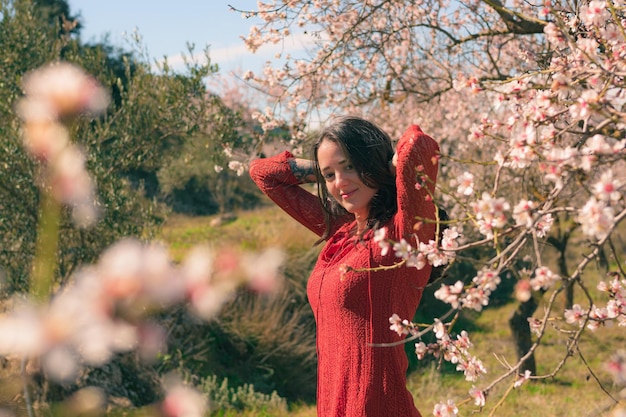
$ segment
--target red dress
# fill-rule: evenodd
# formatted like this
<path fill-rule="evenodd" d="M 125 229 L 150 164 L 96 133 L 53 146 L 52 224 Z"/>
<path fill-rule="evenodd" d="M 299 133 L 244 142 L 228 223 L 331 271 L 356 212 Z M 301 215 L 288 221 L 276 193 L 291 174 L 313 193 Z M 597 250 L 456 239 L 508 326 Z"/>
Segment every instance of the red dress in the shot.
<path fill-rule="evenodd" d="M 380 347 L 371 345 L 399 341 L 400 337 L 390 329 L 389 317 L 396 313 L 403 319 L 411 319 L 415 313 L 431 270 L 430 265 L 421 270 L 406 266 L 375 272 L 367 271 L 342 273 L 342 264 L 357 268 L 372 268 L 382 265 L 390 265 L 398 261 L 391 249 L 386 256 L 382 256 L 379 244 L 373 241 L 371 230 L 360 243 L 353 237 L 356 224 L 353 217 L 333 226 L 332 233 L 321 252 L 307 284 L 307 293 L 316 321 L 318 365 L 317 411 L 318 417 L 420 417 L 410 393 L 406 388 L 406 374 L 408 363 L 402 344 L 395 347 Z M 415 248 L 415 240 L 412 235 L 416 217 L 435 219 L 435 206 L 427 196 L 433 194 L 438 168 L 437 157 L 439 150 L 437 143 L 414 125 L 407 130 L 397 145 L 398 158 L 396 172 L 398 211 L 392 219 L 385 224 L 388 238 L 398 241 L 404 236 Z M 291 216 L 321 237 L 325 229 L 323 212 L 317 197 L 300 187 L 290 168 L 288 160 L 293 157 L 288 151 L 270 158 L 254 160 L 250 168 L 250 175 L 262 191 Z M 435 235 L 435 225 L 424 223 L 417 233 L 420 241 L 427 241 Z M 430 178 L 421 188 L 416 186 L 416 181 L 423 173 Z"/>

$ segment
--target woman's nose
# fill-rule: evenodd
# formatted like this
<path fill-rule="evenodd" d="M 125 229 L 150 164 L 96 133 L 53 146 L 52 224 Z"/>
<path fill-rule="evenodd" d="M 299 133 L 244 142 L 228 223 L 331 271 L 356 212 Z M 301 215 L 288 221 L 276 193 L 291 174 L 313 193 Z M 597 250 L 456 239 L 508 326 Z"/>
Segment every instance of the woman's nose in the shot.
<path fill-rule="evenodd" d="M 346 175 L 343 173 L 342 173 L 339 172 L 335 174 L 335 183 L 336 187 L 341 188 L 342 185 L 346 184 L 347 180 L 348 182 Z"/>

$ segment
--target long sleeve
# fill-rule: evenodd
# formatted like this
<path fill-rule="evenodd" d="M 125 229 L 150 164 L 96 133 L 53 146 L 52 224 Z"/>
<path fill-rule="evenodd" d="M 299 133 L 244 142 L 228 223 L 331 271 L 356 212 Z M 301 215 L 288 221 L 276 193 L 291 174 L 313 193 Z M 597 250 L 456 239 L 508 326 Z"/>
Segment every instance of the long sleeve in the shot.
<path fill-rule="evenodd" d="M 297 221 L 320 237 L 325 230 L 324 215 L 317 196 L 300 187 L 301 183 L 292 173 L 289 160 L 294 158 L 290 152 L 285 151 L 272 157 L 253 160 L 250 166 L 249 172 L 252 179 L 261 190 L 265 194 L 282 209 Z"/>
<path fill-rule="evenodd" d="M 414 232 L 413 227 L 415 223 L 423 219 L 435 220 L 435 206 L 432 200 L 434 194 L 438 168 L 439 145 L 416 125 L 412 125 L 404 133 L 397 146 L 397 159 L 396 176 L 398 208 L 394 221 L 396 228 L 396 234 L 398 238 L 406 237 Z M 436 225 L 432 222 L 424 222 L 416 233 L 420 242 L 427 242 L 434 237 Z"/>

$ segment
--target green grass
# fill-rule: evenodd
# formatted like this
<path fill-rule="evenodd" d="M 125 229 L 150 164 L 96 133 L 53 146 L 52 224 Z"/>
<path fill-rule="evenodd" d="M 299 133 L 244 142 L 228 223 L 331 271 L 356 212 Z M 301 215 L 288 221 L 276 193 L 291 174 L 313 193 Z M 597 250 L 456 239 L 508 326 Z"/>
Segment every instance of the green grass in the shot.
<path fill-rule="evenodd" d="M 566 349 L 567 336 L 550 327 L 536 356 L 539 375 L 550 375 L 565 357 L 566 362 L 554 377 L 538 381 L 530 381 L 515 389 L 510 389 L 513 377 L 504 380 L 490 392 L 484 409 L 480 410 L 469 401 L 459 407 L 459 416 L 535 416 L 558 417 L 584 416 L 609 417 L 610 413 L 601 411 L 611 400 L 598 383 L 597 378 L 605 389 L 614 395 L 619 392 L 603 365 L 614 351 L 626 345 L 626 333 L 623 328 L 614 326 L 585 334 L 579 345 L 581 356 L 575 351 L 570 357 Z M 192 218 L 181 216 L 172 217 L 166 223 L 160 238 L 170 245 L 173 258 L 179 261 L 191 247 L 198 244 L 230 244 L 244 249 L 259 250 L 269 246 L 282 247 L 292 256 L 309 251 L 316 239 L 314 235 L 273 206 L 239 214 L 236 220 L 219 226 L 212 226 L 213 217 Z M 435 404 L 449 398 L 459 403 L 468 398 L 468 390 L 474 385 L 482 389 L 504 372 L 506 364 L 515 364 L 516 356 L 507 321 L 517 306 L 513 303 L 488 309 L 475 316 L 475 328 L 469 333 L 474 346 L 470 351 L 483 361 L 490 373 L 475 383 L 467 382 L 461 373 L 439 370 L 434 366 L 423 366 L 409 376 L 408 387 L 414 395 L 416 405 L 424 416 L 431 415 Z M 290 404 L 289 417 L 315 417 L 316 413 L 314 405 Z M 601 275 L 589 270 L 593 282 L 599 280 Z M 536 312 L 537 317 L 543 314 L 543 305 Z M 557 311 L 562 311 L 562 301 L 558 300 Z M 240 413 L 232 416 L 247 417 L 252 414 Z M 578 290 L 576 300 L 583 298 Z"/>
<path fill-rule="evenodd" d="M 283 212 L 274 208 L 263 208 L 258 210 L 238 212 L 235 220 L 225 222 L 220 225 L 213 224 L 218 220 L 218 216 L 193 217 L 174 215 L 169 218 L 162 229 L 159 238 L 168 244 L 172 258 L 177 261 L 181 260 L 190 249 L 196 245 L 204 244 L 215 245 L 231 245 L 246 250 L 261 250 L 268 247 L 279 247 L 290 253 L 294 253 L 311 249 L 317 238 L 313 233 L 293 220 Z"/>
<path fill-rule="evenodd" d="M 537 381 L 530 381 L 518 388 L 512 390 L 503 398 L 514 379 L 509 378 L 496 387 L 487 398 L 487 405 L 478 415 L 505 416 L 536 416 L 559 417 L 584 416 L 608 416 L 608 413 L 598 414 L 597 410 L 603 405 L 610 402 L 610 398 L 604 393 L 579 356 L 574 353 L 555 377 Z M 488 369 L 488 374 L 474 384 L 481 389 L 506 370 L 504 364 L 517 362 L 514 347 L 508 332 L 508 319 L 516 306 L 512 303 L 501 307 L 488 309 L 479 316 L 476 323 L 481 330 L 469 334 L 474 345 L 471 352 L 480 358 Z M 409 386 L 414 395 L 416 404 L 424 416 L 431 414 L 435 404 L 448 398 L 458 401 L 465 399 L 472 384 L 457 374 L 443 374 L 432 368 L 419 371 L 409 377 Z M 588 333 L 580 344 L 580 350 L 593 371 L 605 387 L 615 395 L 618 391 L 604 367 L 604 363 L 616 349 L 625 345 L 626 335 L 623 328 L 599 329 L 597 333 Z M 563 358 L 567 356 L 566 339 L 553 330 L 546 335 L 546 343 L 537 351 L 536 358 L 539 375 L 551 374 Z M 471 402 L 460 407 L 460 415 L 473 415 L 478 409 Z"/>

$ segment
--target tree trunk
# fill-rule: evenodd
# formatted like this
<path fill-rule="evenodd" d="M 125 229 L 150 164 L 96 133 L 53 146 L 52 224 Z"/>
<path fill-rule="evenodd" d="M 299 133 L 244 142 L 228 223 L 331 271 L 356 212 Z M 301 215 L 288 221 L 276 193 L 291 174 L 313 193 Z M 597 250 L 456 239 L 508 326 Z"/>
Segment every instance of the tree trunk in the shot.
<path fill-rule="evenodd" d="M 518 361 L 525 355 L 526 355 L 532 346 L 532 342 L 530 326 L 528 322 L 528 318 L 532 317 L 538 306 L 535 298 L 531 297 L 528 301 L 521 303 L 515 311 L 509 320 L 509 325 L 514 340 Z M 521 365 L 518 371 L 522 375 L 527 369 L 534 375 L 536 375 L 536 362 L 533 354 L 526 359 Z"/>

